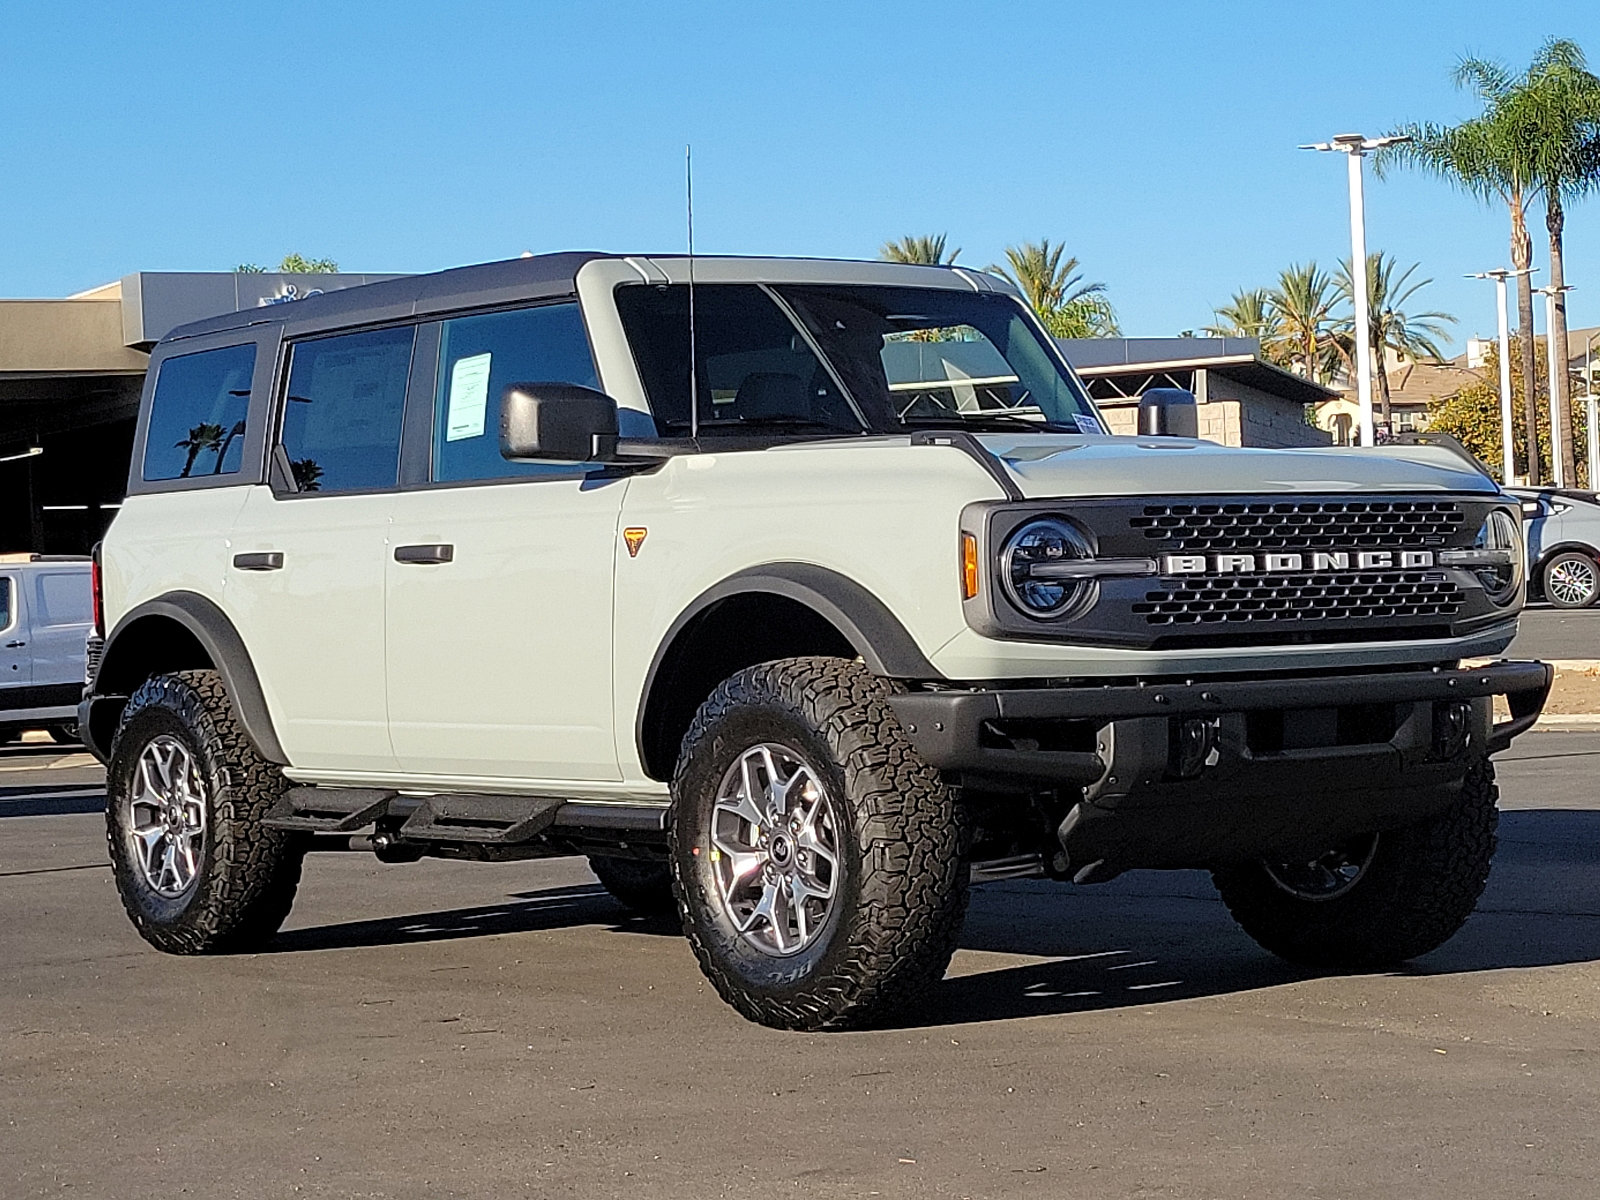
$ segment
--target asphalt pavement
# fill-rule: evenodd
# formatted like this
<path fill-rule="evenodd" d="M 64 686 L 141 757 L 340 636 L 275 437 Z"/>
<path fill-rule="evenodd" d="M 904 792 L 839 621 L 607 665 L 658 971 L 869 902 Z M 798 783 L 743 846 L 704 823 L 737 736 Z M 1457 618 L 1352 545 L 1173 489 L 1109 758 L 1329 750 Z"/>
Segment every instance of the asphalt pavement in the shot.
<path fill-rule="evenodd" d="M 1599 1174 L 1600 1044 L 1600 735 L 1530 734 L 1502 762 L 1504 816 L 1495 875 L 1480 910 L 1455 940 L 1402 973 L 1322 978 L 1272 960 L 1235 929 L 1202 873 L 1138 873 L 1092 888 L 1016 881 L 980 887 L 949 977 L 899 1029 L 848 1035 L 788 1035 L 749 1025 L 715 998 L 671 924 L 633 919 L 606 896 L 578 859 L 489 866 L 438 862 L 386 867 L 359 853 L 313 856 L 290 924 L 267 954 L 199 959 L 164 957 L 141 942 L 121 912 L 105 862 L 97 767 L 43 747 L 0 754 L 0 1158 L 0 1195 L 100 1197 L 665 1197 L 766 1196 L 845 1197 L 1571 1197 L 1593 1195 Z"/>
<path fill-rule="evenodd" d="M 1527 608 L 1520 617 L 1518 635 L 1506 652 L 1507 656 L 1550 660 L 1600 660 L 1600 607 L 1565 611 L 1544 604 Z"/>

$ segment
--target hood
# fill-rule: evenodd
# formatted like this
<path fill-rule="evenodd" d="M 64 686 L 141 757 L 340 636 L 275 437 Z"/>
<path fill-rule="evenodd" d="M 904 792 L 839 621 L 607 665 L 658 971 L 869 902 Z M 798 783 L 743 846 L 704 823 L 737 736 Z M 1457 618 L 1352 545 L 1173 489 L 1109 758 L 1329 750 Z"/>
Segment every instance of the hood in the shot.
<path fill-rule="evenodd" d="M 1200 439 L 984 433 L 977 439 L 1002 461 L 1025 497 L 1235 494 L 1322 494 L 1346 492 L 1472 492 L 1496 495 L 1499 485 L 1446 448 L 1418 445 L 1353 448 L 1259 449 L 1226 447 Z"/>

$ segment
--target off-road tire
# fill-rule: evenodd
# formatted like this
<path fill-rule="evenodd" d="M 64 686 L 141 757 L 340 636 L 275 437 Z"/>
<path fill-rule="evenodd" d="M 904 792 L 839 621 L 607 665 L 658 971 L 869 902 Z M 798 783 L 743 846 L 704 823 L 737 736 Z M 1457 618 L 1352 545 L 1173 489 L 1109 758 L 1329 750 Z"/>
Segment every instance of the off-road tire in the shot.
<path fill-rule="evenodd" d="M 671 870 L 685 933 L 703 971 L 726 1002 L 752 1021 L 776 1028 L 807 1031 L 859 1028 L 883 1023 L 919 999 L 941 979 L 957 943 L 969 895 L 956 797 L 933 769 L 917 756 L 889 704 L 890 685 L 856 662 L 808 656 L 760 664 L 728 678 L 701 706 L 683 740 L 672 786 Z M 746 749 L 767 742 L 793 747 L 814 770 L 837 816 L 839 865 L 830 915 L 815 943 L 789 958 L 766 954 L 742 938 L 720 899 L 708 850 L 711 816 L 721 779 Z"/>
<path fill-rule="evenodd" d="M 647 916 L 658 916 L 675 913 L 677 909 L 672 886 L 670 870 L 666 862 L 610 856 L 590 855 L 588 861 L 591 870 L 612 897 L 635 913 Z"/>
<path fill-rule="evenodd" d="M 1497 791 L 1492 763 L 1482 759 L 1471 767 L 1458 795 L 1440 815 L 1411 826 L 1380 833 L 1372 860 L 1350 891 L 1327 900 L 1306 901 L 1281 889 L 1260 863 L 1241 864 L 1213 871 L 1214 883 L 1237 923 L 1262 947 L 1291 962 L 1321 969 L 1368 970 L 1388 968 L 1436 949 L 1457 932 L 1473 910 L 1486 884 L 1496 843 Z"/>
<path fill-rule="evenodd" d="M 235 719 L 224 684 L 216 671 L 191 670 L 151 678 L 135 691 L 123 713 L 112 745 L 107 777 L 107 834 L 115 881 L 127 914 L 146 941 L 164 952 L 187 955 L 252 951 L 271 939 L 289 913 L 301 873 L 304 847 L 297 835 L 265 827 L 262 822 L 289 784 L 279 769 L 259 754 Z M 140 753 L 150 740 L 164 733 L 180 741 L 194 757 L 206 787 L 207 831 L 195 877 L 187 891 L 176 897 L 163 896 L 148 884 L 130 846 L 128 796 Z"/>
<path fill-rule="evenodd" d="M 1578 551 L 1565 551 L 1555 555 L 1544 564 L 1540 574 L 1539 583 L 1545 599 L 1555 607 L 1565 609 L 1580 609 L 1593 606 L 1600 597 L 1600 587 L 1592 588 L 1583 599 L 1561 598 L 1550 586 L 1551 578 L 1558 567 L 1569 562 L 1576 564 L 1581 570 L 1586 569 L 1590 578 L 1600 585 L 1600 569 L 1591 555 Z"/>

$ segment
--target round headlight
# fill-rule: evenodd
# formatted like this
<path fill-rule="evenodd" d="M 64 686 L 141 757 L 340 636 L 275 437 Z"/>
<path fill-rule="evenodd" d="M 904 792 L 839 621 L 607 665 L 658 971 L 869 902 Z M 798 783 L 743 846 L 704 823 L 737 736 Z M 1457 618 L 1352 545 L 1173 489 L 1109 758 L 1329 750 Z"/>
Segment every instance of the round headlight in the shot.
<path fill-rule="evenodd" d="M 1038 618 L 1058 618 L 1079 613 L 1093 602 L 1097 584 L 1091 579 L 1052 576 L 1049 565 L 1093 558 L 1093 547 L 1086 535 L 1062 518 L 1046 517 L 1027 522 L 1012 533 L 1003 547 L 1000 576 L 1008 598 L 1023 614 Z"/>
<path fill-rule="evenodd" d="M 1474 545 L 1475 549 L 1504 552 L 1501 561 L 1479 565 L 1472 569 L 1490 600 L 1503 606 L 1518 597 L 1523 581 L 1525 554 L 1520 523 L 1511 513 L 1500 508 L 1491 511 L 1478 532 Z"/>

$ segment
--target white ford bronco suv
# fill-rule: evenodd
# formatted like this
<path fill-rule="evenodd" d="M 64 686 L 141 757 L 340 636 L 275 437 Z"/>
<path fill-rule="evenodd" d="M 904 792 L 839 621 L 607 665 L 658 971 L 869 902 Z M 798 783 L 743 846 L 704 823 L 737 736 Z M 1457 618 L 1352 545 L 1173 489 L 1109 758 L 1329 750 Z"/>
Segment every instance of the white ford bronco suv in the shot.
<path fill-rule="evenodd" d="M 956 945 L 971 880 L 1029 874 L 1092 884 L 1133 868 L 1207 868 L 1238 922 L 1266 948 L 1301 964 L 1366 969 L 1424 954 L 1457 931 L 1486 883 L 1497 815 L 1490 756 L 1534 722 L 1550 684 L 1545 664 L 1493 661 L 1513 638 L 1525 588 L 1519 507 L 1468 461 L 1436 446 L 1300 451 L 1237 450 L 1196 440 L 1188 393 L 1147 396 L 1145 437 L 1111 437 L 1068 363 L 1009 284 L 966 269 L 803 260 L 618 256 L 571 252 L 402 278 L 180 327 L 153 351 L 127 497 L 98 554 L 96 673 L 79 713 L 86 743 L 107 762 L 109 847 L 125 908 L 149 943 L 176 954 L 249 950 L 269 940 L 288 914 L 307 850 L 360 845 L 387 862 L 581 855 L 624 905 L 677 913 L 702 968 L 725 999 L 753 1021 L 801 1030 L 880 1023 L 939 980 Z"/>

